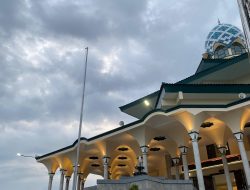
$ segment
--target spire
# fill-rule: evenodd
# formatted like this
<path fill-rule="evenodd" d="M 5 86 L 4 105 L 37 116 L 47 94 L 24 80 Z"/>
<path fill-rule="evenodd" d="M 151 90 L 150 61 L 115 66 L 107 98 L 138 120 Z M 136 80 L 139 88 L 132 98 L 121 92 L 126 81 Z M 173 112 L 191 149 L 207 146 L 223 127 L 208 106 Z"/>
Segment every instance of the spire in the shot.
<path fill-rule="evenodd" d="M 218 25 L 222 24 L 221 23 L 219 17 L 218 20 Z"/>

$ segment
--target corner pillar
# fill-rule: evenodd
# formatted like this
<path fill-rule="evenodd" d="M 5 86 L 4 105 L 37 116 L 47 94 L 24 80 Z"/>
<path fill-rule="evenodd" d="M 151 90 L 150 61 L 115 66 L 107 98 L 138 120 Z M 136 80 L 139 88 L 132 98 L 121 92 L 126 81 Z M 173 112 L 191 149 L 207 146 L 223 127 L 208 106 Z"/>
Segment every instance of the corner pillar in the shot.
<path fill-rule="evenodd" d="M 108 170 L 110 158 L 111 157 L 105 156 L 103 158 L 104 174 L 103 175 L 105 180 L 109 179 L 109 171 Z"/>
<path fill-rule="evenodd" d="M 66 170 L 62 169 L 60 169 L 61 174 L 60 177 L 60 183 L 59 190 L 63 190 L 64 181 L 64 177 Z"/>
<path fill-rule="evenodd" d="M 192 142 L 193 150 L 195 162 L 196 168 L 196 174 L 198 181 L 199 190 L 205 190 L 204 180 L 203 175 L 201 163 L 199 150 L 198 143 L 199 133 L 195 131 L 193 131 L 189 133 L 190 138 L 191 136 Z"/>
<path fill-rule="evenodd" d="M 176 158 L 172 158 L 172 160 L 174 164 L 175 170 L 176 180 L 179 180 L 180 179 L 179 170 L 179 161 L 180 161 L 178 157 L 174 157 Z"/>
<path fill-rule="evenodd" d="M 181 153 L 182 160 L 184 172 L 184 178 L 185 180 L 189 180 L 189 172 L 187 158 L 188 147 L 184 146 L 180 146 L 179 149 Z"/>
<path fill-rule="evenodd" d="M 225 177 L 226 177 L 227 187 L 228 190 L 232 190 L 233 188 L 232 189 L 232 184 L 229 171 L 228 164 L 227 160 L 225 155 L 226 155 L 227 148 L 225 147 L 218 147 L 218 149 L 221 154 L 221 156 L 223 164 Z"/>
<path fill-rule="evenodd" d="M 69 190 L 69 184 L 71 176 L 65 176 L 66 181 L 65 184 L 65 190 Z"/>
<path fill-rule="evenodd" d="M 55 173 L 49 173 L 49 177 L 48 190 L 51 190 L 52 188 L 53 178 Z"/>
<path fill-rule="evenodd" d="M 81 182 L 81 190 L 84 190 L 84 187 L 86 179 L 84 177 Z"/>
<path fill-rule="evenodd" d="M 247 182 L 248 188 L 249 190 L 250 188 L 250 177 L 249 164 L 248 159 L 247 157 L 245 148 L 243 140 L 243 133 L 241 132 L 236 132 L 238 133 L 234 133 L 234 135 L 238 143 L 238 145 L 240 152 L 241 157 L 243 164 L 243 166 Z"/>
<path fill-rule="evenodd" d="M 81 189 L 82 177 L 83 174 L 82 173 L 78 173 L 77 186 L 77 190 L 80 190 Z"/>
<path fill-rule="evenodd" d="M 146 145 L 140 147 L 142 152 L 142 156 L 143 162 L 144 172 L 148 174 L 148 159 L 147 161 L 148 151 L 149 147 Z"/>

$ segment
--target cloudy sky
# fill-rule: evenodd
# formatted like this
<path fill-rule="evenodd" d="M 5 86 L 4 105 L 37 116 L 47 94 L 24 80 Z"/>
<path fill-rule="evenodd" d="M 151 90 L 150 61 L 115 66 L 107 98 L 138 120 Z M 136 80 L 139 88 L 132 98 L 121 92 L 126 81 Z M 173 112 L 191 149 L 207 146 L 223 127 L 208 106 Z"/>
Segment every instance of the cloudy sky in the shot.
<path fill-rule="evenodd" d="M 218 18 L 224 23 L 230 23 L 242 28 L 237 8 L 236 0 L 106 0 L 76 0 L 72 1 L 64 0 L 0 0 L 0 7 L 0 151 L 0 189 L 21 190 L 42 190 L 47 189 L 48 176 L 45 167 L 31 158 L 16 157 L 16 153 L 20 152 L 27 155 L 44 154 L 71 144 L 76 140 L 79 120 L 85 47 L 89 47 L 89 64 L 87 77 L 86 100 L 84 110 L 84 125 L 82 136 L 90 137 L 105 131 L 118 127 L 119 121 L 132 122 L 133 118 L 127 116 L 119 111 L 118 107 L 159 89 L 161 82 L 175 82 L 194 73 L 201 59 L 207 34 L 217 23 Z M 59 179 L 58 173 L 54 179 L 53 189 L 58 189 Z M 92 185 L 94 180 L 93 176 L 88 178 L 87 186 Z"/>

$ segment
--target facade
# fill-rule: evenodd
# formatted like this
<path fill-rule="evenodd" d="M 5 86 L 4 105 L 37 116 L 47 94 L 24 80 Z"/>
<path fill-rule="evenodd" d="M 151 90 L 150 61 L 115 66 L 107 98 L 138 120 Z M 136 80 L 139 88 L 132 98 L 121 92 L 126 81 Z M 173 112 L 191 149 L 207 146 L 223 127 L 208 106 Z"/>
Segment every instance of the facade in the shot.
<path fill-rule="evenodd" d="M 238 2 L 239 9 L 243 27 L 245 35 L 247 39 L 247 43 L 249 49 L 250 47 L 250 41 L 249 43 L 250 39 L 250 0 L 237 0 Z"/>
<path fill-rule="evenodd" d="M 250 185 L 250 172 L 249 168 L 250 148 L 250 64 L 248 55 L 246 51 L 246 42 L 241 31 L 233 25 L 219 23 L 208 35 L 205 44 L 205 52 L 195 74 L 174 84 L 162 83 L 159 90 L 119 108 L 121 111 L 136 118 L 136 121 L 117 128 L 89 139 L 82 137 L 80 147 L 80 157 L 78 179 L 78 188 L 84 188 L 84 180 L 90 173 L 101 175 L 106 179 L 117 180 L 133 176 L 136 171 L 135 167 L 139 163 L 143 165 L 145 173 L 152 177 L 160 177 L 166 179 L 188 180 L 192 179 L 195 187 L 200 190 L 249 189 Z M 37 161 L 43 164 L 47 167 L 49 175 L 49 190 L 51 189 L 54 173 L 59 170 L 61 172 L 60 189 L 67 189 L 74 169 L 73 165 L 76 159 L 76 140 L 73 144 L 50 153 L 37 157 Z"/>

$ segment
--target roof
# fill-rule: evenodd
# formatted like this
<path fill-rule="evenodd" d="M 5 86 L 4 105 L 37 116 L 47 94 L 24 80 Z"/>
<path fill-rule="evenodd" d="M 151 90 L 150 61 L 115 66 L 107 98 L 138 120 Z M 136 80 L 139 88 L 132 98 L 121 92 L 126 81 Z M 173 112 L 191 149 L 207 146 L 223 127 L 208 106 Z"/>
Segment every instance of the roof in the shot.
<path fill-rule="evenodd" d="M 226 60 L 222 59 L 202 59 L 195 73 L 198 73 L 205 70 L 216 66 L 224 62 Z"/>
<path fill-rule="evenodd" d="M 121 111 L 138 119 L 140 119 L 146 114 L 155 108 L 156 108 L 160 98 L 163 86 L 164 86 L 166 92 L 177 91 L 189 92 L 198 93 L 209 93 L 209 91 L 214 92 L 218 91 L 219 93 L 226 89 L 225 93 L 229 93 L 230 89 L 233 85 L 224 85 L 222 89 L 221 86 L 211 85 L 202 86 L 202 85 L 196 86 L 198 85 L 193 85 L 186 87 L 184 84 L 189 84 L 200 79 L 205 77 L 214 72 L 227 68 L 248 58 L 248 54 L 246 53 L 239 56 L 229 59 L 202 59 L 200 64 L 195 74 L 174 84 L 162 83 L 160 90 L 154 92 L 148 95 L 143 97 L 123 106 L 119 107 Z M 149 101 L 151 106 L 146 107 L 144 103 L 145 100 Z M 239 91 L 238 87 L 234 86 L 234 90 Z M 183 84 L 182 87 L 178 84 Z"/>
<path fill-rule="evenodd" d="M 128 124 L 114 129 L 103 133 L 96 136 L 90 138 L 86 138 L 82 137 L 81 140 L 82 141 L 90 142 L 106 136 L 113 133 L 117 132 L 130 127 L 137 124 L 141 123 L 151 114 L 155 112 L 161 112 L 166 113 L 174 111 L 179 109 L 186 108 L 228 108 L 245 102 L 250 101 L 250 97 L 248 97 L 244 99 L 240 99 L 224 105 L 216 105 L 218 104 L 210 105 L 182 105 L 178 105 L 167 110 L 155 109 L 149 112 L 140 119 L 131 123 Z M 77 141 L 77 139 L 73 144 L 63 148 L 46 154 L 41 156 L 37 156 L 35 159 L 39 161 L 41 159 L 52 155 L 69 149 L 74 147 L 76 145 Z"/>
<path fill-rule="evenodd" d="M 212 63 L 211 62 L 211 60 L 205 61 L 207 62 L 202 62 L 202 60 L 197 70 L 197 71 L 199 70 L 200 71 L 195 73 L 195 74 L 188 77 L 182 80 L 177 82 L 176 84 L 178 84 L 182 83 L 182 84 L 194 82 L 194 81 L 199 79 L 212 73 L 223 69 L 235 64 L 246 59 L 248 59 L 248 53 L 244 53 L 244 54 L 238 56 L 230 59 L 221 59 L 221 61 L 216 63 L 216 61 L 215 60 L 214 66 L 207 66 L 206 64 Z M 199 67 L 200 67 L 202 68 L 199 69 Z"/>
<path fill-rule="evenodd" d="M 148 112 L 155 108 L 155 107 L 159 93 L 160 91 L 158 90 L 148 95 L 134 101 L 130 103 L 123 106 L 119 107 L 121 111 L 139 119 L 141 118 Z M 149 106 L 145 106 L 144 100 L 145 101 L 146 99 L 149 103 Z"/>
<path fill-rule="evenodd" d="M 163 88 L 164 88 L 166 93 L 171 92 L 177 92 L 181 91 L 184 93 L 243 93 L 250 93 L 250 84 L 175 84 L 163 83 Z"/>

